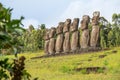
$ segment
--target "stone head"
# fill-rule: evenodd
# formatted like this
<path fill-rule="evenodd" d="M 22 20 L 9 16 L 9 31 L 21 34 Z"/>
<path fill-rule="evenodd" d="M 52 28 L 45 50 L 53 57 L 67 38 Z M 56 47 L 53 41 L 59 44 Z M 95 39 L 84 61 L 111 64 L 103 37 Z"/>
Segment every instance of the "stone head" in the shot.
<path fill-rule="evenodd" d="M 52 27 L 49 32 L 49 38 L 53 38 L 56 32 L 56 28 Z"/>
<path fill-rule="evenodd" d="M 99 17 L 100 16 L 100 12 L 99 11 L 95 11 L 93 14 L 93 16 L 95 16 Z"/>
<path fill-rule="evenodd" d="M 73 32 L 78 30 L 79 20 L 79 18 L 74 18 L 74 19 L 71 25 L 70 30 Z"/>
<path fill-rule="evenodd" d="M 92 23 L 93 27 L 94 25 L 98 25 L 99 23 L 99 19 L 100 13 L 101 12 L 97 11 L 93 13 Z"/>
<path fill-rule="evenodd" d="M 70 25 L 71 21 L 71 19 L 66 19 L 65 24 L 66 25 Z"/>
<path fill-rule="evenodd" d="M 58 26 L 56 30 L 56 33 L 59 34 L 63 32 L 64 22 L 59 22 Z"/>
<path fill-rule="evenodd" d="M 84 15 L 82 18 L 82 20 L 83 20 L 88 23 L 90 22 L 90 17 L 88 15 Z"/>
<path fill-rule="evenodd" d="M 64 22 L 63 32 L 68 32 L 70 27 L 71 21 L 71 19 L 66 19 L 65 24 Z"/>
<path fill-rule="evenodd" d="M 83 30 L 88 28 L 88 24 L 90 21 L 90 17 L 87 15 L 85 15 L 82 17 L 81 26 L 80 28 Z"/>

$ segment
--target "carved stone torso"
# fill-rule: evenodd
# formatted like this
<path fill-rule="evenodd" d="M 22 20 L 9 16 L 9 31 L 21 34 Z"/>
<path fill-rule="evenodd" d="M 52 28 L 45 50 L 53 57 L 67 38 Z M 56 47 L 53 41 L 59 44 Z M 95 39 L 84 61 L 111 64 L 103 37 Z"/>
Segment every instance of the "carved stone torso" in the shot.
<path fill-rule="evenodd" d="M 79 31 L 76 31 L 72 33 L 71 40 L 71 51 L 74 52 L 78 50 L 79 48 Z"/>
<path fill-rule="evenodd" d="M 71 51 L 74 52 L 78 50 L 79 48 L 79 33 L 78 28 L 79 22 L 79 18 L 74 18 L 73 22 L 70 27 L 70 31 L 72 32 L 71 39 Z"/>
<path fill-rule="evenodd" d="M 49 37 L 50 38 L 49 42 L 49 46 L 48 49 L 50 50 L 48 50 L 50 55 L 56 54 L 55 53 L 55 38 L 54 38 L 56 30 L 55 28 L 51 28 L 50 30 Z"/>
<path fill-rule="evenodd" d="M 49 30 L 46 30 L 44 38 L 44 40 L 48 40 L 49 38 Z"/>
<path fill-rule="evenodd" d="M 85 29 L 82 33 L 80 41 L 81 48 L 88 48 L 89 46 L 89 40 L 90 38 L 89 33 L 89 29 Z"/>
<path fill-rule="evenodd" d="M 88 48 L 89 44 L 89 32 L 88 25 L 90 21 L 90 19 L 88 15 L 84 15 L 82 21 L 81 20 L 81 25 L 80 29 L 82 30 L 82 33 L 80 41 L 81 48 Z"/>
<path fill-rule="evenodd" d="M 64 41 L 63 29 L 64 23 L 62 22 L 60 22 L 56 30 L 57 33 L 56 44 L 55 46 L 56 54 L 61 53 L 63 50 L 63 39 Z"/>
<path fill-rule="evenodd" d="M 90 45 L 92 47 L 98 47 L 96 46 L 100 43 L 98 43 L 99 39 L 98 41 L 99 37 L 99 35 L 100 29 L 98 25 L 94 26 L 92 26 L 91 38 Z"/>
<path fill-rule="evenodd" d="M 47 30 L 44 38 L 45 42 L 44 47 L 45 54 L 48 55 L 49 53 L 48 49 L 49 47 L 49 30 Z"/>
<path fill-rule="evenodd" d="M 100 12 L 97 12 L 97 11 L 93 13 L 92 24 L 92 30 L 91 35 L 90 46 L 93 47 L 98 47 L 96 46 L 100 43 L 98 43 L 99 39 L 99 34 L 100 30 L 99 25 L 99 20 Z"/>
<path fill-rule="evenodd" d="M 71 19 L 67 19 L 65 22 L 63 30 L 64 34 L 64 37 L 63 50 L 64 53 L 69 53 L 70 51 L 70 35 L 69 28 L 70 30 Z"/>

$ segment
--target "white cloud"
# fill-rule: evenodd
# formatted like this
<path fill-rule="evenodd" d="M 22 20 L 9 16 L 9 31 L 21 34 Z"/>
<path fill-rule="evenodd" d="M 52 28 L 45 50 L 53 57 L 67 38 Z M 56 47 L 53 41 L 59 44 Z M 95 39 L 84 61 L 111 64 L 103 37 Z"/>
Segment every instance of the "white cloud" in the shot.
<path fill-rule="evenodd" d="M 113 13 L 120 13 L 119 10 L 120 12 L 120 7 L 119 3 L 120 1 L 118 0 L 71 0 L 70 5 L 69 3 L 68 7 L 65 8 L 63 12 L 60 13 L 62 14 L 58 16 L 60 17 L 56 16 L 56 18 L 53 18 L 52 21 L 48 20 L 46 20 L 46 24 L 45 22 L 47 28 L 53 27 L 57 27 L 58 23 L 62 21 L 64 21 L 68 18 L 71 18 L 72 19 L 77 17 L 81 19 L 83 15 L 89 15 L 91 18 L 94 11 L 99 11 L 101 12 L 101 16 L 103 16 L 107 19 L 109 20 L 107 21 L 111 21 L 111 17 Z M 37 28 L 39 24 L 40 24 L 38 20 L 34 19 L 27 19 L 23 21 L 23 23 L 25 26 L 26 27 L 27 27 L 31 24 L 35 26 Z M 56 13 L 57 12 L 53 13 L 56 14 Z"/>
<path fill-rule="evenodd" d="M 31 24 L 33 24 L 37 29 L 37 26 L 41 23 L 45 24 L 47 28 L 49 28 L 53 26 L 55 27 L 57 26 L 59 22 L 64 21 L 68 18 L 70 18 L 72 19 L 76 17 L 80 18 L 80 21 L 83 15 L 90 15 L 88 16 L 92 17 L 92 13 L 97 10 L 101 12 L 101 16 L 103 16 L 109 20 L 111 21 L 111 17 L 113 13 L 120 13 L 120 0 L 58 0 L 60 1 L 52 0 L 51 1 L 47 0 L 42 0 L 44 1 L 38 0 L 35 1 L 31 0 L 17 0 L 19 1 L 13 0 L 8 1 L 4 0 L 0 0 L 0 2 L 3 2 L 5 6 L 9 6 L 14 9 L 13 12 L 13 17 L 16 18 L 17 18 L 22 15 L 23 16 L 26 18 L 23 22 L 23 23 L 25 26 L 23 27 L 27 27 Z M 49 1 L 50 2 L 46 2 L 48 1 Z M 26 3 L 27 1 L 27 5 Z M 32 5 L 34 6 L 31 6 Z M 48 6 L 45 6 L 46 5 Z"/>
<path fill-rule="evenodd" d="M 80 13 L 82 4 L 80 1 L 74 1 L 76 2 L 71 2 L 69 6 L 67 8 L 62 14 L 60 18 L 62 19 L 71 18 L 78 17 L 79 16 L 81 12 Z"/>
<path fill-rule="evenodd" d="M 27 19 L 23 20 L 23 22 L 24 28 L 28 28 L 30 24 L 31 25 L 32 25 L 36 28 L 38 28 L 38 25 L 40 25 L 39 21 L 35 19 Z"/>
<path fill-rule="evenodd" d="M 34 0 L 9 0 L 11 1 L 4 0 L 0 0 L 5 6 L 10 7 L 14 9 L 12 15 L 13 13 L 13 18 L 19 18 L 19 16 L 24 16 L 26 18 L 23 22 L 23 23 L 25 26 L 26 27 L 32 23 L 36 28 L 40 21 L 40 23 L 43 23 L 47 25 L 45 26 L 49 28 L 53 26 L 55 26 L 56 27 L 60 21 L 65 21 L 65 19 L 70 18 L 72 19 L 76 17 L 80 18 L 80 21 L 83 15 L 90 15 L 90 17 L 92 17 L 92 13 L 97 10 L 101 12 L 101 16 L 103 16 L 109 20 L 111 20 L 111 17 L 113 13 L 120 13 L 120 0 Z M 48 6 L 45 6 L 46 5 Z"/>
<path fill-rule="evenodd" d="M 101 16 L 103 16 L 109 20 L 110 21 L 111 21 L 111 17 L 113 13 L 120 13 L 119 10 L 120 12 L 120 5 L 118 4 L 119 2 L 119 0 L 86 0 L 88 1 L 84 0 L 76 0 L 72 2 L 69 4 L 69 5 L 61 15 L 60 18 L 60 20 L 65 20 L 67 18 L 71 18 L 72 19 L 76 17 L 80 18 L 84 15 L 90 15 L 88 16 L 92 17 L 92 13 L 95 11 L 100 11 L 101 12 Z"/>

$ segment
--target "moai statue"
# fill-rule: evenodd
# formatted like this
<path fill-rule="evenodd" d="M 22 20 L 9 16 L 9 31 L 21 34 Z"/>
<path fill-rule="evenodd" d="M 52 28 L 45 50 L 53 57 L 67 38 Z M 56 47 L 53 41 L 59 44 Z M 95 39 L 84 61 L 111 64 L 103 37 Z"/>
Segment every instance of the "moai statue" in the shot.
<path fill-rule="evenodd" d="M 90 46 L 96 48 L 94 47 L 98 47 L 99 43 L 98 44 L 99 40 L 99 31 L 100 33 L 99 20 L 100 13 L 101 12 L 97 11 L 93 13 L 92 24 L 92 29 L 90 42 Z"/>
<path fill-rule="evenodd" d="M 60 22 L 58 25 L 58 27 L 56 29 L 56 35 L 57 35 L 55 48 L 56 52 L 56 54 L 61 53 L 63 50 L 63 43 L 64 39 L 63 30 L 64 22 Z"/>
<path fill-rule="evenodd" d="M 64 32 L 64 37 L 63 50 L 64 53 L 69 53 L 70 51 L 70 35 L 69 28 L 70 30 L 71 19 L 66 19 L 65 24 L 64 22 L 63 34 Z"/>
<path fill-rule="evenodd" d="M 46 30 L 45 37 L 44 38 L 45 42 L 44 49 L 46 55 L 49 55 L 49 50 L 48 52 L 49 46 L 49 30 Z"/>
<path fill-rule="evenodd" d="M 74 52 L 78 50 L 79 48 L 79 33 L 78 28 L 79 22 L 79 18 L 74 18 L 74 19 L 70 27 L 70 30 L 72 34 L 71 37 L 71 51 Z"/>
<path fill-rule="evenodd" d="M 56 30 L 53 26 L 50 30 L 49 34 L 49 38 L 50 40 L 49 41 L 49 45 L 48 49 L 49 55 L 54 55 L 55 53 L 55 38 L 54 38 Z"/>
<path fill-rule="evenodd" d="M 81 48 L 86 49 L 84 48 L 88 48 L 89 44 L 89 36 L 90 38 L 89 33 L 88 25 L 90 21 L 90 17 L 88 15 L 84 15 L 82 18 L 81 25 L 80 29 L 82 30 L 82 36 L 81 34 L 80 44 Z"/>

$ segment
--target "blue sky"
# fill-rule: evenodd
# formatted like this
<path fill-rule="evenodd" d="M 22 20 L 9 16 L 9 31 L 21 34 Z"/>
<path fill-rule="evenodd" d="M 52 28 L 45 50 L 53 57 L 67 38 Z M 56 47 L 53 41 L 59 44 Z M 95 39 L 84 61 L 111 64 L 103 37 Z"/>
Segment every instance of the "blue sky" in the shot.
<path fill-rule="evenodd" d="M 88 16 L 92 17 L 92 13 L 95 11 L 99 11 L 101 12 L 101 16 L 103 16 L 109 20 L 110 21 L 111 21 L 111 17 L 113 13 L 120 13 L 120 0 L 0 0 L 1 4 L 2 2 L 5 7 L 10 7 L 14 9 L 13 12 L 13 18 L 20 18 L 18 17 L 23 16 L 26 18 L 23 21 L 24 27 L 28 27 L 28 25 L 32 24 L 36 27 L 41 24 L 46 24 L 46 27 L 49 28 L 53 26 L 56 27 L 60 21 L 65 21 L 65 19 L 70 18 L 72 19 L 76 17 L 80 18 L 80 21 L 83 15 L 90 15 Z"/>

